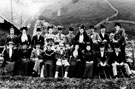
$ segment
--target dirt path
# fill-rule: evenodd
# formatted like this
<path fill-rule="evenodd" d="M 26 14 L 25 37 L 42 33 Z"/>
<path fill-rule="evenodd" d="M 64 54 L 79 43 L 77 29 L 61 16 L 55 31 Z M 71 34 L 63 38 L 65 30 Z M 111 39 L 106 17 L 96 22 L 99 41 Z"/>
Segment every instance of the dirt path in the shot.
<path fill-rule="evenodd" d="M 110 19 L 111 19 L 118 16 L 119 12 L 118 9 L 113 6 L 108 0 L 103 0 L 111 7 L 109 8 L 113 8 L 111 9 L 116 13 L 112 15 L 113 16 L 108 17 L 104 20 L 95 25 L 95 27 L 98 27 L 102 24 L 106 22 L 106 23 L 119 22 L 133 24 L 135 24 L 135 21 L 125 20 L 115 20 L 111 21 Z"/>

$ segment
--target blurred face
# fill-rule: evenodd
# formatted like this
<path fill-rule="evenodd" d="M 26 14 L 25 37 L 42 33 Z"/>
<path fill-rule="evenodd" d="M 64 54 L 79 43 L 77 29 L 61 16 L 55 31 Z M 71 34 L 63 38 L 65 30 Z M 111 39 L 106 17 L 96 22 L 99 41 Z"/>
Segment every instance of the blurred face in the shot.
<path fill-rule="evenodd" d="M 105 30 L 107 29 L 103 28 L 101 29 L 101 33 L 105 33 Z"/>
<path fill-rule="evenodd" d="M 23 49 L 27 49 L 27 45 L 23 45 L 22 47 Z"/>
<path fill-rule="evenodd" d="M 120 49 L 119 48 L 115 48 L 115 51 L 118 52 L 119 52 Z"/>
<path fill-rule="evenodd" d="M 13 44 L 9 44 L 8 46 L 9 48 L 13 48 Z"/>
<path fill-rule="evenodd" d="M 51 46 L 49 46 L 51 45 L 47 46 L 47 50 L 50 51 L 51 50 Z"/>
<path fill-rule="evenodd" d="M 74 31 L 69 31 L 69 34 L 72 34 L 73 32 Z"/>
<path fill-rule="evenodd" d="M 70 47 L 69 44 L 67 44 L 65 45 L 67 49 Z"/>
<path fill-rule="evenodd" d="M 75 49 L 79 49 L 79 45 L 75 45 Z"/>
<path fill-rule="evenodd" d="M 41 35 L 41 31 L 37 31 L 37 35 Z"/>
<path fill-rule="evenodd" d="M 52 34 L 53 30 L 51 27 L 48 31 L 49 34 Z"/>
<path fill-rule="evenodd" d="M 26 34 L 26 30 L 24 28 L 22 31 L 23 34 Z"/>
<path fill-rule="evenodd" d="M 100 50 L 102 53 L 104 51 L 104 47 L 101 47 Z"/>
<path fill-rule="evenodd" d="M 86 48 L 87 51 L 90 51 L 91 49 L 90 45 L 89 47 L 88 45 Z"/>
<path fill-rule="evenodd" d="M 36 49 L 40 49 L 40 45 L 36 45 Z"/>
<path fill-rule="evenodd" d="M 93 34 L 94 33 L 94 29 L 92 29 L 94 28 L 90 29 L 90 33 Z"/>
<path fill-rule="evenodd" d="M 60 30 L 57 32 L 61 34 L 62 32 L 62 30 Z"/>
<path fill-rule="evenodd" d="M 115 26 L 116 31 L 119 31 L 120 30 L 120 26 Z"/>
<path fill-rule="evenodd" d="M 83 34 L 84 30 L 85 29 L 79 29 L 80 34 Z"/>
<path fill-rule="evenodd" d="M 12 27 L 10 30 L 10 34 L 14 34 L 14 29 Z"/>

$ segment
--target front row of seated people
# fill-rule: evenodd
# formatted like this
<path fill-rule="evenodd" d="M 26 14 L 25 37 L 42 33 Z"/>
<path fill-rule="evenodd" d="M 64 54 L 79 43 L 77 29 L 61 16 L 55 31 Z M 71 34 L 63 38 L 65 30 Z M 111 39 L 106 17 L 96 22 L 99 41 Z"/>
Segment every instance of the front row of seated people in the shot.
<path fill-rule="evenodd" d="M 59 32 L 56 36 L 55 40 L 54 41 L 53 36 L 54 36 L 51 31 L 53 27 L 49 28 L 50 32 L 51 35 L 45 35 L 45 39 L 41 35 L 41 31 L 38 27 L 37 32 L 38 30 L 37 35 L 33 37 L 32 41 L 31 42 L 30 37 L 26 34 L 27 29 L 26 28 L 22 28 L 22 32 L 23 32 L 19 37 L 19 39 L 9 36 L 9 37 L 6 43 L 6 46 L 3 53 L 4 57 L 3 67 L 4 69 L 4 73 L 10 73 L 14 75 L 20 75 L 31 76 L 29 75 L 44 77 L 53 77 L 57 78 L 60 77 L 69 78 L 67 77 L 74 78 L 87 78 L 100 77 L 100 73 L 104 73 L 104 76 L 108 78 L 111 76 L 115 78 L 117 78 L 119 73 L 118 74 L 118 69 L 119 67 L 123 67 L 127 76 L 130 77 L 132 76 L 132 73 L 128 64 L 126 61 L 125 55 L 121 46 L 122 45 L 115 41 L 114 43 L 110 41 L 106 33 L 106 39 L 102 37 L 97 37 L 102 35 L 102 32 L 99 36 L 98 33 L 93 32 L 94 27 L 91 26 L 90 28 L 92 32 L 91 34 L 87 34 L 84 30 L 84 26 L 80 26 L 82 27 L 79 27 L 79 33 L 75 36 L 71 33 L 67 35 L 67 41 L 66 43 L 62 42 L 66 39 L 64 39 L 64 35 L 62 33 L 62 28 L 59 28 Z M 117 33 L 114 35 L 118 35 L 118 42 L 123 37 Z M 106 50 L 109 48 L 108 45 L 109 44 L 111 44 L 112 50 Z M 33 48 L 32 50 L 30 47 L 30 43 Z M 19 46 L 14 43 L 18 42 Z M 73 31 L 72 27 L 69 31 Z M 103 42 L 99 41 L 99 40 L 103 39 Z M 102 29 L 105 29 L 105 27 L 102 27 Z M 49 36 L 53 37 L 51 38 L 51 40 Z M 104 30 L 100 31 L 104 32 Z M 108 40 L 111 42 L 109 43 Z M 12 28 L 11 31 L 12 33 Z M 94 34 L 96 35 L 91 35 Z"/>

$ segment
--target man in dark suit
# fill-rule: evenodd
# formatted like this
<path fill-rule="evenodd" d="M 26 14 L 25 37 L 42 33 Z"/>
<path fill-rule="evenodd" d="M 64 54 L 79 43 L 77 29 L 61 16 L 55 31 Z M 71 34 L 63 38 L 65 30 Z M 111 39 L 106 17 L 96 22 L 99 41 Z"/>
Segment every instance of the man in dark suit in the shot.
<path fill-rule="evenodd" d="M 122 53 L 119 47 L 119 44 L 116 43 L 115 46 L 115 51 L 111 54 L 111 58 L 113 71 L 113 75 L 116 79 L 118 77 L 117 74 L 117 66 L 121 66 L 124 67 L 128 76 L 131 76 L 131 71 L 128 64 L 126 63 L 125 54 L 124 56 L 123 51 Z"/>
<path fill-rule="evenodd" d="M 96 53 L 96 57 L 95 55 L 96 59 L 97 59 L 95 64 L 98 66 L 96 66 L 98 71 L 97 73 L 99 77 L 101 72 L 104 73 L 105 77 L 106 79 L 106 77 L 109 78 L 110 76 L 110 72 L 111 74 L 110 69 L 111 69 L 108 62 L 109 60 L 109 54 L 105 49 L 105 48 L 104 44 L 101 44 L 100 42 L 100 51 Z"/>
<path fill-rule="evenodd" d="M 92 41 L 92 50 L 97 51 L 99 51 L 99 43 L 101 40 L 101 39 L 98 33 L 96 32 L 95 31 L 95 27 L 91 25 L 90 27 L 89 25 L 89 30 L 90 32 L 88 36 L 89 36 L 89 37 Z"/>
<path fill-rule="evenodd" d="M 41 29 L 39 28 L 37 28 L 37 35 L 33 36 L 31 46 L 32 44 L 33 49 L 35 47 L 37 43 L 40 44 L 41 49 L 43 49 L 44 43 L 44 38 L 41 34 Z"/>
<path fill-rule="evenodd" d="M 107 33 L 106 32 L 105 33 L 106 29 L 104 25 L 101 25 L 100 30 L 100 31 L 99 35 L 101 39 L 100 43 L 104 44 L 105 45 L 105 49 L 106 51 L 109 47 L 109 37 Z"/>
<path fill-rule="evenodd" d="M 70 27 L 69 30 L 69 34 L 66 35 L 66 44 L 69 44 L 71 47 L 73 44 L 73 40 L 75 36 L 73 33 L 74 29 L 75 28 Z"/>

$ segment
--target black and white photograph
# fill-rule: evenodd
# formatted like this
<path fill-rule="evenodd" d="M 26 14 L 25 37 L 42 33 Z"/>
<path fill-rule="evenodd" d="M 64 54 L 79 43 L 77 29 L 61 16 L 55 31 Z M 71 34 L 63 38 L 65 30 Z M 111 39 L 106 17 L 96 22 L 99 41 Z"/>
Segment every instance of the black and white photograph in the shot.
<path fill-rule="evenodd" d="M 0 89 L 135 89 L 135 0 L 0 0 Z"/>

